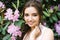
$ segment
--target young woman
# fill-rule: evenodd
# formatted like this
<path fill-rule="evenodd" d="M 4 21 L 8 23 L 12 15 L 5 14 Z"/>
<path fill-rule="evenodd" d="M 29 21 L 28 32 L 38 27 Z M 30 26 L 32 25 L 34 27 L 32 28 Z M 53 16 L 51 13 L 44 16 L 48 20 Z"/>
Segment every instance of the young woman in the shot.
<path fill-rule="evenodd" d="M 23 9 L 23 17 L 26 23 L 24 24 L 29 25 L 27 27 L 29 28 L 25 29 L 26 31 L 24 37 L 23 35 L 23 40 L 54 40 L 54 36 L 53 31 L 49 28 L 46 27 L 42 25 L 42 13 L 43 15 L 42 10 L 42 6 L 40 2 L 36 1 L 35 1 L 31 0 L 33 1 L 28 1 L 25 5 Z M 26 27 L 25 25 L 24 27 Z"/>

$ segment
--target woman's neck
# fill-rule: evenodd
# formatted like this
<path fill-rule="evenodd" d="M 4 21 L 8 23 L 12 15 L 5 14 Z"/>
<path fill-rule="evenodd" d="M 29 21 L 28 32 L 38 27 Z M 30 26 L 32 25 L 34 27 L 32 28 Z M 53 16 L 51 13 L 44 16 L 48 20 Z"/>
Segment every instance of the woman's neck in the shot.
<path fill-rule="evenodd" d="M 30 31 L 32 31 L 36 28 L 34 27 L 30 29 L 32 30 Z"/>

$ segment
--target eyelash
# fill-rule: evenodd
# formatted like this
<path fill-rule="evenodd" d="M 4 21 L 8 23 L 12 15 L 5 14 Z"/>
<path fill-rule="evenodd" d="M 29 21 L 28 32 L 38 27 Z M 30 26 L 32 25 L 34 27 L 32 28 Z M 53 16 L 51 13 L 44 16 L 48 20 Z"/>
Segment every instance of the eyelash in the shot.
<path fill-rule="evenodd" d="M 24 16 L 30 16 L 28 14 L 24 14 Z"/>
<path fill-rule="evenodd" d="M 24 14 L 24 16 L 29 16 L 29 14 Z M 37 14 L 33 14 L 33 16 L 37 16 Z"/>
<path fill-rule="evenodd" d="M 37 14 L 32 15 L 35 16 L 37 16 Z"/>

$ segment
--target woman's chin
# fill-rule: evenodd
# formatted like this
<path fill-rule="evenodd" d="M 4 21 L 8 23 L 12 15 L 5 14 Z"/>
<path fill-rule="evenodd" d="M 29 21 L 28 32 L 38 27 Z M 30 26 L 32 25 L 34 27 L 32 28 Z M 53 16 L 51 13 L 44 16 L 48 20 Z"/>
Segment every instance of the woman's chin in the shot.
<path fill-rule="evenodd" d="M 33 25 L 27 24 L 32 28 L 33 27 L 35 26 Z"/>

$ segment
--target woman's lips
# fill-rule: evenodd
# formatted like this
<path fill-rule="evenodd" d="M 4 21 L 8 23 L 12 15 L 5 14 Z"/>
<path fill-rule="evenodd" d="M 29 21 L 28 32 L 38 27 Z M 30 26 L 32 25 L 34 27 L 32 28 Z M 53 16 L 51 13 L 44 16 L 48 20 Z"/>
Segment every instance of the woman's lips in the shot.
<path fill-rule="evenodd" d="M 33 23 L 32 22 L 28 22 L 28 24 L 32 25 Z"/>

